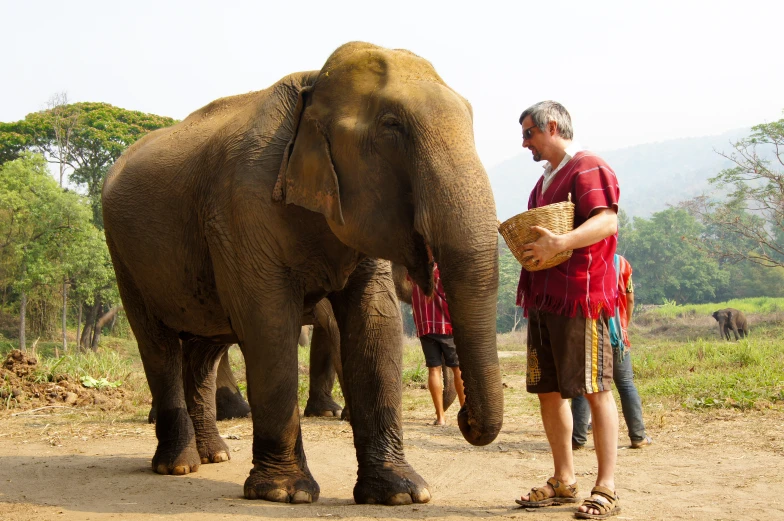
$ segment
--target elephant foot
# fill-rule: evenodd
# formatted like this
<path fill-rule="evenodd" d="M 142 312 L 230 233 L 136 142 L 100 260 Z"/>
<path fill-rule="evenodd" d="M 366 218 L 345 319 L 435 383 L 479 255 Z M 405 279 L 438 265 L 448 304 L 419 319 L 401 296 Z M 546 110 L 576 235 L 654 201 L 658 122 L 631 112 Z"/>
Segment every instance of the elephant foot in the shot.
<path fill-rule="evenodd" d="M 358 480 L 353 493 L 356 504 L 371 504 L 404 505 L 415 503 L 427 503 L 431 498 L 428 486 L 422 477 L 418 475 L 411 466 L 406 463 L 402 465 L 389 463 L 385 463 L 380 467 L 376 466 L 365 470 L 360 469 Z"/>
<path fill-rule="evenodd" d="M 217 433 L 207 439 L 197 441 L 197 446 L 201 464 L 218 463 L 228 461 L 230 458 L 228 447 L 222 438 Z"/>
<path fill-rule="evenodd" d="M 304 416 L 309 417 L 339 417 L 343 408 L 330 398 L 320 399 L 315 399 L 309 398 L 304 411 Z"/>
<path fill-rule="evenodd" d="M 242 396 L 240 392 L 227 387 L 219 387 L 216 392 L 216 420 L 220 421 L 228 419 L 241 418 L 248 416 L 251 410 L 249 405 Z"/>
<path fill-rule="evenodd" d="M 152 460 L 152 467 L 155 472 L 161 474 L 183 475 L 192 472 L 196 472 L 201 462 L 201 458 L 197 449 L 193 426 L 187 412 L 184 408 L 168 409 L 158 412 L 156 420 L 156 435 L 158 439 L 158 445 Z"/>
<path fill-rule="evenodd" d="M 303 472 L 298 469 L 290 475 L 285 475 L 267 470 L 257 463 L 251 471 L 244 485 L 244 496 L 248 499 L 260 499 L 274 502 L 297 503 L 311 503 L 318 500 L 320 488 L 309 472 Z"/>
<path fill-rule="evenodd" d="M 341 416 L 341 421 L 350 422 L 350 414 L 348 406 L 345 406 L 342 411 Z"/>
<path fill-rule="evenodd" d="M 159 443 L 158 447 L 152 461 L 152 467 L 155 472 L 159 474 L 170 475 L 184 475 L 197 471 L 202 461 L 196 448 L 195 444 L 193 440 L 183 449 L 175 449 L 167 448 L 163 443 Z"/>

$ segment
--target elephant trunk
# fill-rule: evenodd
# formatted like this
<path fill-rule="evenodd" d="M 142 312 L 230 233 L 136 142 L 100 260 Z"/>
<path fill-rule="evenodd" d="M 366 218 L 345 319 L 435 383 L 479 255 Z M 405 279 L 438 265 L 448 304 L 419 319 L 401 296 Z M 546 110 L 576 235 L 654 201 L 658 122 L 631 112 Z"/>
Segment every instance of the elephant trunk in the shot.
<path fill-rule="evenodd" d="M 416 225 L 430 246 L 439 269 L 452 322 L 454 337 L 467 400 L 458 415 L 459 428 L 466 440 L 473 445 L 486 445 L 495 439 L 501 428 L 503 420 L 503 391 L 496 345 L 496 323 L 498 280 L 499 273 L 498 266 L 497 224 L 494 201 L 488 178 L 476 154 L 472 140 L 463 147 L 451 148 L 463 151 L 463 157 L 456 157 L 453 152 L 447 160 L 435 162 L 440 166 L 421 174 L 423 186 L 414 186 L 415 197 L 421 204 L 417 205 Z M 430 197 L 418 197 L 425 189 Z"/>

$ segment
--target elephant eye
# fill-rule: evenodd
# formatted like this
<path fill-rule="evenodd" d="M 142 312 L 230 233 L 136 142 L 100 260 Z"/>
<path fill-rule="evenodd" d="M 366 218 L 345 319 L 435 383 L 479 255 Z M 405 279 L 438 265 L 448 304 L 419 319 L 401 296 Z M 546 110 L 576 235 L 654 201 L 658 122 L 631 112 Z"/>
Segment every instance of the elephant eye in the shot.
<path fill-rule="evenodd" d="M 384 128 L 397 131 L 402 132 L 404 131 L 404 127 L 401 121 L 395 115 L 391 114 L 386 114 L 380 118 L 380 125 Z"/>

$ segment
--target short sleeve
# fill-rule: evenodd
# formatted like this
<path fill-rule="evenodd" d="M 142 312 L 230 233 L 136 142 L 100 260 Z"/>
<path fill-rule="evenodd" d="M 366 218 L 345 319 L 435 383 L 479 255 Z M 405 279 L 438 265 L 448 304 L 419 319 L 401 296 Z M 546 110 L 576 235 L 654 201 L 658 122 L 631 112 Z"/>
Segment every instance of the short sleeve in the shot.
<path fill-rule="evenodd" d="M 599 208 L 609 208 L 617 212 L 620 193 L 618 182 L 614 172 L 602 161 L 597 164 L 586 164 L 585 169 L 576 174 L 574 183 L 575 213 L 585 219 L 589 219 L 590 213 Z"/>

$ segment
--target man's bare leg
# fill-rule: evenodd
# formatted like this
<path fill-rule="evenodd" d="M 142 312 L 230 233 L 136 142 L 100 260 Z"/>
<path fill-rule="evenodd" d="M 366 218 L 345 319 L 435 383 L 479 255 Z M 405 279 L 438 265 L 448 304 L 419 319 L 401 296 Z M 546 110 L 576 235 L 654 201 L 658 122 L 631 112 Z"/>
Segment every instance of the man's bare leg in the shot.
<path fill-rule="evenodd" d="M 575 477 L 571 444 L 572 422 L 572 415 L 568 401 L 562 398 L 559 392 L 538 394 L 542 418 L 549 445 L 553 454 L 554 470 L 553 477 L 567 485 L 573 485 L 576 481 Z M 543 488 L 547 488 L 550 497 L 554 496 L 555 492 L 550 484 L 546 484 Z M 530 496 L 526 495 L 520 498 L 524 501 L 528 501 Z"/>
<path fill-rule="evenodd" d="M 441 366 L 435 367 L 428 367 L 428 386 L 434 405 L 436 412 L 436 419 L 433 425 L 445 425 L 446 421 L 443 406 L 443 383 L 441 370 Z"/>
<path fill-rule="evenodd" d="M 454 367 L 450 369 L 452 369 L 454 376 L 454 383 L 459 402 L 461 407 L 464 405 L 465 401 L 464 387 L 459 367 Z"/>
<path fill-rule="evenodd" d="M 584 394 L 591 407 L 594 443 L 598 464 L 598 472 L 595 485 L 605 487 L 615 492 L 614 474 L 617 456 L 617 452 L 619 421 L 616 402 L 610 390 L 596 393 Z M 599 514 L 598 510 L 580 506 L 578 511 L 594 514 Z"/>

